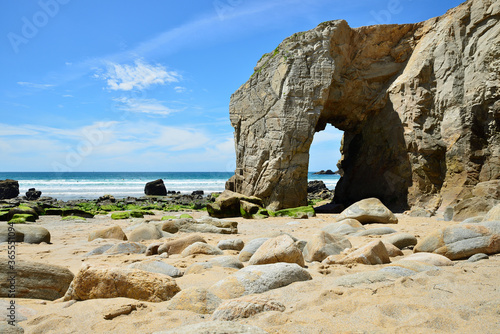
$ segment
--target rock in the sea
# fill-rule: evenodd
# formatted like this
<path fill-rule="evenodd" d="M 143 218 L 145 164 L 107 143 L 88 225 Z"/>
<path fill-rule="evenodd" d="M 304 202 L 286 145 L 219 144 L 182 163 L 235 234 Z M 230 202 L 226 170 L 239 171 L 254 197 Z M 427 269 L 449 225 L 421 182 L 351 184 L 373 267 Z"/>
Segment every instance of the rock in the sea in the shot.
<path fill-rule="evenodd" d="M 340 259 L 336 259 L 329 257 L 324 260 L 324 263 L 329 264 L 338 263 L 336 264 L 341 264 L 358 263 L 368 265 L 373 265 L 390 263 L 389 255 L 385 246 L 383 242 L 379 240 L 375 240 L 349 253 Z"/>
<path fill-rule="evenodd" d="M 407 248 L 405 247 L 413 246 L 417 244 L 417 238 L 413 235 L 409 233 L 401 232 L 397 233 L 395 233 L 391 235 L 385 237 L 381 240 L 384 242 L 392 244 L 400 249 Z"/>
<path fill-rule="evenodd" d="M 360 231 L 365 230 L 365 227 L 358 221 L 354 219 L 344 219 L 344 220 L 324 226 L 322 229 L 324 231 L 331 234 L 346 235 L 351 235 Z"/>
<path fill-rule="evenodd" d="M 396 224 L 398 221 L 394 215 L 379 199 L 375 198 L 368 198 L 357 202 L 353 204 L 347 208 L 337 217 L 337 221 L 341 221 L 349 218 L 358 220 L 361 224 L 372 223 L 377 223 Z"/>
<path fill-rule="evenodd" d="M 318 261 L 319 262 L 323 261 L 327 256 L 339 254 L 343 251 L 352 247 L 350 241 L 342 236 L 338 235 L 332 235 L 323 231 L 321 231 L 312 236 L 312 237 L 307 243 L 303 251 L 304 255 L 304 259 L 308 262 Z"/>
<path fill-rule="evenodd" d="M 0 223 L 0 242 L 7 242 L 9 239 L 9 232 L 16 242 L 21 242 L 33 244 L 39 244 L 43 242 L 50 243 L 51 237 L 50 233 L 47 229 L 42 226 L 37 225 L 21 224 L 15 224 L 12 226 L 7 225 L 7 223 Z"/>
<path fill-rule="evenodd" d="M 14 180 L 8 179 L 4 180 L 0 180 L 0 199 L 9 199 L 17 197 L 19 194 L 19 182 Z"/>
<path fill-rule="evenodd" d="M 238 323 L 234 322 L 224 321 L 208 321 L 195 324 L 178 327 L 167 331 L 162 331 L 154 332 L 153 334 L 221 334 L 267 334 L 269 333 L 257 327 Z"/>
<path fill-rule="evenodd" d="M 186 248 L 190 245 L 197 242 L 201 242 L 206 243 L 206 241 L 199 235 L 196 234 L 192 235 L 188 235 L 174 240 L 168 241 L 164 243 L 158 247 L 158 254 L 166 253 L 170 255 L 175 254 L 180 254 Z"/>
<path fill-rule="evenodd" d="M 65 299 L 84 300 L 102 298 L 113 298 L 122 297 L 152 302 L 160 302 L 170 300 L 180 289 L 174 280 L 167 275 L 148 272 L 142 270 L 125 268 L 111 267 L 96 267 L 84 264 L 73 280 L 72 285 L 72 289 L 69 289 Z"/>
<path fill-rule="evenodd" d="M 133 269 L 137 269 L 149 272 L 162 274 L 167 275 L 174 278 L 179 277 L 183 275 L 181 270 L 180 270 L 174 266 L 159 260 L 153 260 L 146 260 L 139 262 L 134 262 L 126 267 Z"/>
<path fill-rule="evenodd" d="M 439 266 L 449 266 L 454 265 L 452 261 L 446 257 L 438 254 L 432 253 L 422 252 L 420 253 L 414 253 L 409 255 L 404 258 L 405 261 L 416 261 L 426 263 L 430 265 Z"/>
<path fill-rule="evenodd" d="M 157 180 L 146 183 L 144 190 L 144 191 L 146 195 L 157 196 L 166 196 L 167 192 L 166 188 L 162 179 Z"/>
<path fill-rule="evenodd" d="M 181 252 L 181 256 L 184 257 L 197 254 L 214 255 L 221 255 L 223 254 L 222 250 L 221 250 L 215 246 L 210 245 L 205 242 L 196 242 L 188 246 Z"/>
<path fill-rule="evenodd" d="M 217 308 L 221 304 L 222 300 L 211 292 L 204 288 L 198 287 L 191 287 L 181 291 L 174 296 L 169 302 L 167 308 L 171 310 L 184 310 L 194 312 L 200 314 L 212 314 Z"/>
<path fill-rule="evenodd" d="M 281 303 L 271 299 L 267 296 L 260 295 L 249 295 L 224 301 L 218 307 L 213 314 L 212 319 L 215 320 L 232 321 L 243 318 L 248 318 L 256 314 L 268 311 L 274 311 L 283 312 L 287 308 Z"/>
<path fill-rule="evenodd" d="M 218 248 L 222 250 L 233 250 L 240 251 L 244 248 L 244 244 L 243 240 L 239 239 L 228 239 L 226 240 L 221 240 L 217 245 Z"/>
<path fill-rule="evenodd" d="M 479 224 L 460 224 L 437 230 L 420 240 L 414 248 L 414 252 L 429 252 L 443 255 L 452 260 L 467 258 L 477 253 L 494 254 L 500 252 L 500 221 L 492 221 Z"/>
<path fill-rule="evenodd" d="M 31 201 L 39 199 L 42 193 L 41 191 L 37 191 L 35 188 L 31 188 L 26 192 L 25 196 L 26 195 L 27 200 L 29 200 Z"/>
<path fill-rule="evenodd" d="M 28 261 L 17 259 L 15 261 L 15 274 L 12 273 L 13 271 L 8 261 L 7 257 L 0 259 L 0 297 L 5 298 L 9 298 L 9 291 L 15 290 L 15 294 L 16 298 L 26 298 L 37 299 L 54 300 L 63 297 L 74 277 L 73 273 L 67 268 L 60 266 Z"/>
<path fill-rule="evenodd" d="M 139 243 L 135 242 L 121 242 L 115 245 L 114 245 L 104 252 L 103 254 L 109 255 L 124 254 L 142 254 L 146 252 L 147 247 Z"/>
<path fill-rule="evenodd" d="M 288 285 L 295 282 L 302 281 L 311 280 L 312 278 L 308 271 L 296 264 L 288 263 L 276 263 L 272 264 L 249 266 L 242 269 L 211 286 L 209 290 L 222 299 L 230 299 L 239 297 L 250 294 L 261 293 Z"/>
<path fill-rule="evenodd" d="M 128 240 L 127 239 L 127 237 L 121 228 L 120 226 L 114 225 L 114 226 L 107 228 L 94 231 L 89 234 L 88 241 L 91 241 L 99 238 L 106 239 Z"/>
<path fill-rule="evenodd" d="M 130 234 L 128 238 L 128 240 L 135 242 L 139 242 L 143 240 L 153 240 L 162 238 L 162 234 L 158 227 L 154 224 L 150 223 L 143 223 L 134 229 Z"/>
<path fill-rule="evenodd" d="M 257 62 L 254 73 L 231 97 L 229 108 L 231 124 L 235 131 L 236 163 L 235 174 L 226 184 L 226 188 L 244 194 L 260 197 L 269 210 L 306 205 L 309 152 L 315 133 L 331 124 L 344 131 L 341 160 L 338 165 L 341 178 L 336 185 L 335 200 L 347 206 L 366 197 L 377 197 L 391 209 L 403 210 L 415 206 L 434 210 L 441 206 L 445 208 L 471 196 L 470 186 L 500 178 L 500 127 L 497 116 L 500 109 L 498 83 L 500 76 L 498 68 L 499 22 L 500 8 L 495 0 L 467 1 L 440 17 L 414 24 L 382 25 L 352 28 L 343 20 L 324 22 L 313 29 L 288 37 L 272 51 L 266 54 Z"/>
<path fill-rule="evenodd" d="M 238 257 L 241 262 L 247 262 L 257 250 L 265 241 L 269 239 L 270 238 L 256 238 L 258 239 L 254 239 L 247 243 L 244 247 L 240 252 L 239 257 Z"/>
<path fill-rule="evenodd" d="M 288 234 L 284 234 L 265 241 L 252 256 L 249 261 L 249 265 L 256 265 L 276 263 L 278 262 L 295 263 L 303 267 L 305 266 L 304 258 L 301 250 L 296 245 L 294 240 Z"/>

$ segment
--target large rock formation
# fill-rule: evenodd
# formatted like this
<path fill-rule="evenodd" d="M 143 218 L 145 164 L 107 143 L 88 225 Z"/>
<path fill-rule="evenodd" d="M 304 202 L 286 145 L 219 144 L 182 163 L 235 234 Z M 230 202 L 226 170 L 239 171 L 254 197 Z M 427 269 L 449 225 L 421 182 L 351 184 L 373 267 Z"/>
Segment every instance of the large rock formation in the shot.
<path fill-rule="evenodd" d="M 230 117 L 235 133 L 237 167 L 235 174 L 227 183 L 226 188 L 247 195 L 258 196 L 271 210 L 306 205 L 309 150 L 315 132 L 323 130 L 328 123 L 344 131 L 339 168 L 342 176 L 335 190 L 336 201 L 346 205 L 367 197 L 376 197 L 393 210 L 420 207 L 431 209 L 453 205 L 462 199 L 470 197 L 476 184 L 500 178 L 500 105 L 498 88 L 500 81 L 500 3 L 493 0 L 470 0 L 439 17 L 415 24 L 370 26 L 353 29 L 343 20 L 320 23 L 315 29 L 288 37 L 272 52 L 264 55 L 258 62 L 253 76 L 231 96 Z"/>

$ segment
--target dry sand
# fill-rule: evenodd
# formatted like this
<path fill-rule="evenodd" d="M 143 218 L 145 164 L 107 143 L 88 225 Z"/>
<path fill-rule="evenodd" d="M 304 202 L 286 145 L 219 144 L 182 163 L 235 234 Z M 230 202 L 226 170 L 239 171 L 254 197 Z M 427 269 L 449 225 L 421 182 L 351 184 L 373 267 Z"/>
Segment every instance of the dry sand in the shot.
<path fill-rule="evenodd" d="M 477 262 L 455 261 L 455 265 L 385 282 L 362 285 L 350 288 L 335 286 L 333 282 L 338 276 L 365 271 L 375 271 L 383 266 L 351 265 L 333 265 L 325 266 L 319 263 L 308 263 L 308 270 L 314 279 L 304 282 L 298 282 L 282 288 L 263 293 L 285 305 L 287 309 L 283 312 L 274 311 L 264 312 L 237 322 L 256 326 L 270 333 L 500 333 L 500 255 L 493 255 L 488 259 Z M 209 315 L 202 315 L 187 311 L 174 311 L 166 309 L 168 302 L 152 303 L 123 298 L 114 298 L 73 302 L 57 302 L 29 299 L 18 299 L 15 303 L 28 309 L 17 309 L 29 319 L 18 323 L 28 333 L 148 333 L 211 320 Z M 106 216 L 99 216 L 84 223 L 62 222 L 59 217 L 42 216 L 37 224 L 41 224 L 51 232 L 53 244 L 17 244 L 17 258 L 68 267 L 75 275 L 83 263 L 125 266 L 135 261 L 144 259 L 145 255 L 101 255 L 84 258 L 85 254 L 110 240 L 87 241 L 89 233 L 94 230 L 117 224 L 128 234 L 131 227 L 141 222 L 141 219 L 114 221 Z M 309 219 L 271 218 L 263 220 L 235 219 L 239 224 L 239 235 L 203 234 L 209 244 L 216 245 L 219 240 L 240 238 L 246 242 L 258 237 L 284 232 L 305 240 L 322 227 L 335 221 L 336 215 L 321 214 Z M 370 228 L 389 226 L 401 232 L 411 233 L 419 238 L 436 229 L 454 224 L 433 218 L 413 218 L 398 214 L 399 224 L 395 225 L 372 224 L 364 227 Z M 213 268 L 201 274 L 192 274 L 175 279 L 182 290 L 193 286 L 208 287 L 236 270 L 226 268 Z M 211 256 L 202 255 L 183 258 L 179 255 L 173 255 L 163 261 L 183 269 L 193 263 L 208 260 Z M 122 315 L 107 321 L 102 317 L 110 311 L 131 303 L 143 306 L 127 315 Z M 348 237 L 355 247 L 377 237 Z M 237 255 L 237 251 L 224 251 L 225 255 Z M 5 244 L 0 251 L 0 256 L 6 256 Z M 206 213 L 194 212 L 193 217 L 198 218 Z M 404 250 L 405 255 L 411 254 L 411 250 Z M 154 241 L 145 241 L 146 246 Z M 158 213 L 158 218 L 166 213 Z"/>

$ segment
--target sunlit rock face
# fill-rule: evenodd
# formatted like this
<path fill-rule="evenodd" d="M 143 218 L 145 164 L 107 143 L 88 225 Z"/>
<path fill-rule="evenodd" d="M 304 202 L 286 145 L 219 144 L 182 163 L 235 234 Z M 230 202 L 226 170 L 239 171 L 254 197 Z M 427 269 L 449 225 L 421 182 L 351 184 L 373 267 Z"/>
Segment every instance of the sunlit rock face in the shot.
<path fill-rule="evenodd" d="M 306 205 L 309 150 L 314 134 L 330 124 L 345 132 L 341 147 L 342 157 L 338 164 L 342 176 L 335 190 L 335 201 L 347 205 L 366 197 L 376 197 L 393 210 L 421 207 L 433 210 L 455 204 L 472 195 L 478 183 L 500 178 L 500 89 L 500 26 L 499 22 L 500 2 L 492 0 L 471 0 L 449 11 L 445 15 L 416 24 L 371 26 L 353 29 L 343 20 L 322 23 L 312 30 L 295 34 L 287 38 L 273 51 L 263 56 L 256 65 L 254 75 L 231 96 L 230 119 L 235 131 L 237 169 L 225 187 L 236 192 L 261 197 L 268 208 L 274 209 Z"/>

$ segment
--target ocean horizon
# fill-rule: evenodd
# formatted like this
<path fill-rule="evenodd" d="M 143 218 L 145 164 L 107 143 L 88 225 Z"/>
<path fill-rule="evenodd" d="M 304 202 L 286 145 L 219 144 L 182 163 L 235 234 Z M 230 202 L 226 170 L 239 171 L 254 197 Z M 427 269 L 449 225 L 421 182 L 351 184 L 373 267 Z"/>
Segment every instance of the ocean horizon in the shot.
<path fill-rule="evenodd" d="M 0 172 L 0 179 L 11 179 L 19 181 L 20 196 L 24 196 L 28 189 L 33 188 L 42 191 L 42 196 L 49 196 L 59 200 L 94 199 L 107 194 L 113 195 L 115 198 L 136 197 L 144 196 L 144 187 L 147 182 L 159 179 L 163 180 L 168 191 L 175 191 L 184 194 L 188 194 L 201 189 L 207 194 L 214 192 L 220 192 L 224 190 L 226 181 L 235 173 L 231 172 L 64 172 Z M 333 191 L 340 175 L 315 175 L 312 171 L 308 175 L 308 180 L 322 180 L 328 188 Z"/>

